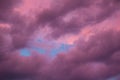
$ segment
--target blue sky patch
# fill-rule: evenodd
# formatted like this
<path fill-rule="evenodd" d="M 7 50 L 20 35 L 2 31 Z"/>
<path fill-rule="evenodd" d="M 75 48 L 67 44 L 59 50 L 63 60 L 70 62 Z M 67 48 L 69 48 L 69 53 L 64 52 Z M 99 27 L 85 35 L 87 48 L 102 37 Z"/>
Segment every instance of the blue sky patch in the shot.
<path fill-rule="evenodd" d="M 31 55 L 29 50 L 26 48 L 22 49 L 20 51 L 21 56 L 26 56 L 26 57 Z"/>
<path fill-rule="evenodd" d="M 34 47 L 36 48 L 31 48 L 34 50 L 40 53 L 44 54 L 46 51 L 45 49 Z"/>

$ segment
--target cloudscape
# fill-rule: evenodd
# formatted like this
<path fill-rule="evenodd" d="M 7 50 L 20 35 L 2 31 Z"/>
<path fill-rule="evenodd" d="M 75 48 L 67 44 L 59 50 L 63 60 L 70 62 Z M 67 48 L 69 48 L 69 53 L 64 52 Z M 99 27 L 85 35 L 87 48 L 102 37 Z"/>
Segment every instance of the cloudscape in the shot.
<path fill-rule="evenodd" d="M 0 0 L 0 80 L 120 80 L 120 0 Z"/>

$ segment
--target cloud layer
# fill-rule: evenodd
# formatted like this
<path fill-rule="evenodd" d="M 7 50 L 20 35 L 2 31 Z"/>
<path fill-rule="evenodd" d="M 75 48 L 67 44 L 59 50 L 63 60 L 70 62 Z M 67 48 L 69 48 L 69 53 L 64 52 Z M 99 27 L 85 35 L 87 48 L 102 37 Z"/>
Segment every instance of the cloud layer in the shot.
<path fill-rule="evenodd" d="M 119 80 L 120 66 L 120 42 L 119 44 L 120 39 L 119 34 L 120 36 L 120 25 L 119 20 L 120 8 L 119 10 L 120 5 L 120 1 L 118 0 L 61 0 L 45 0 L 45 2 L 31 0 L 29 3 L 28 0 L 20 0 L 22 1 L 16 0 L 0 0 L 0 79 L 3 80 L 106 80 L 113 77 L 117 76 L 119 77 L 115 78 Z M 67 39 L 71 39 L 70 35 L 78 37 L 72 42 L 73 47 L 69 51 L 55 55 L 57 56 L 52 59 L 48 54 L 50 53 L 44 55 L 40 54 L 35 51 L 31 51 L 31 56 L 25 57 L 20 55 L 20 50 L 26 48 L 30 48 L 32 44 L 38 47 L 40 46 L 37 44 L 34 44 L 32 40 L 37 39 L 37 36 L 44 37 L 44 39 L 53 42 L 50 40 L 56 41 L 60 39 L 64 40 L 64 37 L 67 37 Z M 46 47 L 49 51 L 50 47 L 43 43 L 40 47 Z M 29 7 L 24 7 L 25 14 L 21 13 L 24 11 L 20 8 L 25 5 Z M 38 5 L 36 8 L 34 3 Z M 42 7 L 41 4 L 45 4 Z"/>

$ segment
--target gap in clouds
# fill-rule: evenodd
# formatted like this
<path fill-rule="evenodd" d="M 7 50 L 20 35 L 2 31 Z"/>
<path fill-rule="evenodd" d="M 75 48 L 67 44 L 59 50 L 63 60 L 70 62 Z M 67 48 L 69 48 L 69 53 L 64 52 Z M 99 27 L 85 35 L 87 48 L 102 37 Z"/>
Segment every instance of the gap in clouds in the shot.
<path fill-rule="evenodd" d="M 120 0 L 44 0 L 0 0 L 0 80 L 100 80 L 115 79 L 120 80 L 120 39 L 119 34 L 120 36 Z M 22 2 L 22 4 L 18 4 Z"/>
<path fill-rule="evenodd" d="M 29 50 L 30 49 L 24 48 L 20 50 L 21 57 L 22 56 L 27 56 L 25 57 L 31 56 L 31 54 Z"/>
<path fill-rule="evenodd" d="M 55 57 L 57 54 L 64 53 L 68 51 L 72 48 L 75 47 L 71 44 L 59 43 L 53 41 L 49 41 L 42 39 L 35 39 L 37 40 L 33 40 L 33 41 L 29 48 L 24 48 L 20 50 L 20 52 L 21 56 L 25 56 L 26 57 L 31 56 L 31 53 L 34 51 L 40 54 L 47 54 L 51 56 L 51 57 Z"/>

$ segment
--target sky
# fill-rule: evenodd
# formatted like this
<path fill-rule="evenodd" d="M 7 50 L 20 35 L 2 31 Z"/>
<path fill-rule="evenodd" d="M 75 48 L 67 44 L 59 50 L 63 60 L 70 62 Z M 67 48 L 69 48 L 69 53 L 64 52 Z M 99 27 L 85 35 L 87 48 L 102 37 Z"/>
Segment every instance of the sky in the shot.
<path fill-rule="evenodd" d="M 120 32 L 120 0 L 0 0 L 0 80 L 120 80 L 120 36 L 119 38 Z"/>

